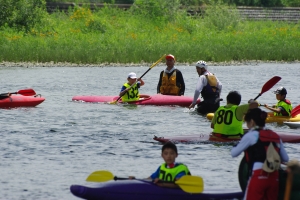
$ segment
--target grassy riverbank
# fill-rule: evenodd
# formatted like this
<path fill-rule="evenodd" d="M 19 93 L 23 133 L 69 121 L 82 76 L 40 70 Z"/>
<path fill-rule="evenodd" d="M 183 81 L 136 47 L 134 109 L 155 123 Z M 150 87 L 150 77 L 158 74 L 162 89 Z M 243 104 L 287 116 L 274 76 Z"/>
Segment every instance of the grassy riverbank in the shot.
<path fill-rule="evenodd" d="M 261 22 L 247 21 L 241 20 L 236 10 L 228 10 L 223 7 L 216 6 L 207 10 L 204 18 L 186 16 L 186 12 L 168 11 L 168 15 L 153 12 L 147 13 L 132 11 L 124 11 L 114 8 L 105 8 L 93 13 L 88 8 L 76 8 L 67 14 L 58 12 L 51 15 L 45 14 L 42 24 L 36 25 L 28 31 L 22 31 L 4 26 L 0 27 L 0 46 L 1 50 L 0 61 L 17 62 L 47 62 L 96 63 L 128 63 L 153 62 L 166 53 L 173 53 L 177 58 L 178 62 L 194 62 L 201 59 L 208 61 L 220 62 L 234 60 L 238 61 L 247 60 L 268 60 L 289 61 L 300 60 L 300 24 L 267 21 Z"/>

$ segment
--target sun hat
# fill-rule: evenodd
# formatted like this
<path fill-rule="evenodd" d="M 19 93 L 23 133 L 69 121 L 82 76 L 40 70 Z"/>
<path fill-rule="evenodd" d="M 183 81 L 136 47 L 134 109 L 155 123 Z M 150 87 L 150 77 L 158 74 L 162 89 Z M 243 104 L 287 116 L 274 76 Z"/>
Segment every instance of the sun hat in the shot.
<path fill-rule="evenodd" d="M 175 56 L 171 54 L 169 54 L 165 57 L 166 61 L 167 59 L 171 59 L 175 60 Z"/>
<path fill-rule="evenodd" d="M 266 155 L 266 160 L 264 162 L 263 166 L 263 170 L 270 173 L 276 171 L 274 170 L 278 170 L 280 167 L 281 160 L 279 155 L 277 151 L 275 149 L 272 142 L 271 142 L 268 147 Z"/>
<path fill-rule="evenodd" d="M 275 94 L 279 94 L 283 95 L 287 94 L 287 90 L 283 87 L 280 87 L 278 88 L 274 91 L 272 92 Z"/>
<path fill-rule="evenodd" d="M 205 61 L 201 60 L 196 63 L 196 67 L 203 68 L 207 69 L 208 67 Z"/>
<path fill-rule="evenodd" d="M 128 78 L 135 79 L 137 78 L 136 73 L 132 72 L 128 74 Z"/>

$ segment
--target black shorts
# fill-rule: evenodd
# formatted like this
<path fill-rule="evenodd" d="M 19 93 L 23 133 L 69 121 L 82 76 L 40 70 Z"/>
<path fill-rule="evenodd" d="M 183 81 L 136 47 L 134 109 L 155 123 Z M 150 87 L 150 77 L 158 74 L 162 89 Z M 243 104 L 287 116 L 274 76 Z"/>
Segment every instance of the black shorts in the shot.
<path fill-rule="evenodd" d="M 207 103 L 204 101 L 199 103 L 197 108 L 197 112 L 202 115 L 206 115 L 208 113 L 214 113 L 220 106 L 220 102 L 214 104 L 210 103 Z"/>

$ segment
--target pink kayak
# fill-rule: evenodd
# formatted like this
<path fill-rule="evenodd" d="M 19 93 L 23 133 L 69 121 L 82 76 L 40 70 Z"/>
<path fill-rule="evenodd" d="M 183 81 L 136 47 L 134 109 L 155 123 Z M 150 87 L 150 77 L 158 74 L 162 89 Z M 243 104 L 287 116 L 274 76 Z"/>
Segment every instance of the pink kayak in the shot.
<path fill-rule="evenodd" d="M 216 142 L 231 142 L 238 141 L 241 139 L 237 137 L 235 137 L 229 138 L 217 136 L 212 134 L 201 134 L 187 135 L 177 136 L 163 137 L 159 137 L 155 136 L 153 139 L 160 142 L 164 143 L 170 141 L 177 143 L 190 143 Z M 284 133 L 277 133 L 281 138 L 283 142 L 288 143 L 300 143 L 300 134 Z"/>
<path fill-rule="evenodd" d="M 152 105 L 167 106 L 165 105 L 178 106 L 187 107 L 192 103 L 193 99 L 192 97 L 182 96 L 163 95 L 159 94 L 154 95 L 150 96 L 151 95 L 145 95 L 141 94 L 140 96 L 140 100 L 131 102 L 125 102 L 129 104 L 142 105 Z M 114 101 L 118 99 L 119 96 L 75 96 L 71 99 L 74 101 L 94 102 L 98 102 L 109 103 Z M 121 98 L 118 103 L 122 103 Z M 201 99 L 198 99 L 197 103 L 199 103 Z"/>
<path fill-rule="evenodd" d="M 11 95 L 11 96 L 4 98 L 0 100 L 0 108 L 7 108 L 24 107 L 34 107 L 38 105 L 44 101 L 45 99 L 44 97 L 36 96 L 31 96 L 15 95 Z"/>

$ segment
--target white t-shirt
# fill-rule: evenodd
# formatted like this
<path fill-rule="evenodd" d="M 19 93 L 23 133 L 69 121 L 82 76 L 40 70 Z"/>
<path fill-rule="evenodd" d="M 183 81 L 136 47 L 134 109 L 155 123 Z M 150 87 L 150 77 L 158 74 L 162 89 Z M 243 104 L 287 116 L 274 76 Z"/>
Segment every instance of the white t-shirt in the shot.
<path fill-rule="evenodd" d="M 198 99 L 200 94 L 203 89 L 208 83 L 207 78 L 204 76 L 209 75 L 213 75 L 213 74 L 207 71 L 205 72 L 204 73 L 204 74 L 199 77 L 197 83 L 194 95 L 193 104 L 196 104 L 197 100 Z M 219 96 L 220 98 L 222 88 L 222 84 L 221 83 L 216 76 L 217 83 L 217 87 L 219 90 Z"/>

